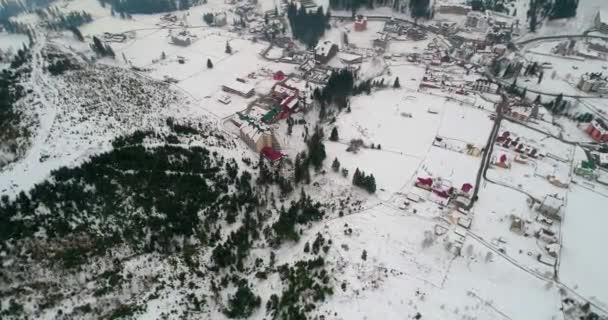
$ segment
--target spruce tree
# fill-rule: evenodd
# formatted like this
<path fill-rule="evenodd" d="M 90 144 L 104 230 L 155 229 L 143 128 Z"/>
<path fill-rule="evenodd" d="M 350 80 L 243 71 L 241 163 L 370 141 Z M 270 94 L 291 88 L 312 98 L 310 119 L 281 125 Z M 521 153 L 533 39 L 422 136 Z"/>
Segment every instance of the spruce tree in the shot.
<path fill-rule="evenodd" d="M 232 54 L 232 49 L 229 43 L 227 42 L 226 41 L 225 53 L 230 54 Z"/>
<path fill-rule="evenodd" d="M 335 142 L 339 140 L 339 137 L 337 127 L 334 127 L 332 130 L 329 140 Z"/>
<path fill-rule="evenodd" d="M 213 68 L 213 64 L 209 58 L 207 61 L 207 67 L 208 69 L 212 69 Z"/>
<path fill-rule="evenodd" d="M 333 162 L 332 165 L 332 169 L 334 172 L 338 172 L 340 168 L 340 163 L 337 158 L 338 157 L 336 157 Z"/>
<path fill-rule="evenodd" d="M 394 80 L 393 88 L 400 88 L 399 77 L 396 77 L 395 82 Z"/>

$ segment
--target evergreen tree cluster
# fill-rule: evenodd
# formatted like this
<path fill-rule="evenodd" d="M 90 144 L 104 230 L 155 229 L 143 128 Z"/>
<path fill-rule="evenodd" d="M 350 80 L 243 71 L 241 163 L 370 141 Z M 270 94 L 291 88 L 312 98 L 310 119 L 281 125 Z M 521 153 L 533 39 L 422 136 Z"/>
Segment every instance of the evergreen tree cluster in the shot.
<path fill-rule="evenodd" d="M 296 224 L 304 224 L 322 219 L 325 213 L 319 202 L 314 203 L 310 197 L 306 195 L 302 189 L 300 200 L 296 202 L 292 202 L 288 210 L 283 207 L 281 207 L 278 220 L 271 226 L 274 233 L 271 244 L 278 245 L 285 241 L 299 241 L 299 235 L 296 229 Z"/>
<path fill-rule="evenodd" d="M 88 13 L 84 11 L 72 11 L 66 14 L 57 9 L 47 9 L 49 16 L 45 20 L 46 27 L 52 30 L 70 30 L 74 28 L 77 28 L 82 25 L 90 22 L 93 20 L 92 16 Z"/>
<path fill-rule="evenodd" d="M 366 176 L 365 172 L 361 171 L 357 168 L 353 176 L 352 184 L 356 186 L 360 187 L 364 189 L 370 193 L 375 193 L 376 189 L 376 183 L 373 174 L 367 175 Z"/>
<path fill-rule="evenodd" d="M 8 32 L 19 33 L 27 33 L 28 27 L 24 24 L 22 24 L 10 21 L 10 17 L 16 16 L 24 12 L 36 10 L 40 8 L 48 6 L 48 5 L 55 0 L 0 0 L 0 23 Z"/>
<path fill-rule="evenodd" d="M 326 157 L 325 147 L 323 143 L 323 133 L 322 128 L 316 127 L 313 134 L 307 142 L 308 150 L 308 163 L 312 165 L 316 170 L 320 170 L 323 162 Z"/>
<path fill-rule="evenodd" d="M 318 7 L 317 11 L 313 13 L 307 11 L 303 5 L 298 9 L 296 2 L 291 2 L 288 7 L 287 14 L 294 38 L 298 39 L 310 47 L 316 46 L 317 42 L 324 34 L 326 28 L 329 28 L 329 23 L 330 13 L 329 11 L 325 14 L 322 6 Z"/>
<path fill-rule="evenodd" d="M 508 13 L 508 9 L 505 5 L 505 1 L 499 0 L 472 0 L 471 2 L 471 6 L 473 11 L 481 11 L 490 10 L 499 12 Z"/>
<path fill-rule="evenodd" d="M 316 303 L 320 304 L 324 302 L 327 296 L 333 295 L 333 288 L 330 274 L 325 268 L 325 259 L 318 255 L 315 259 L 299 261 L 292 266 L 284 265 L 278 267 L 281 278 L 284 283 L 284 289 L 280 297 L 273 294 L 267 303 L 266 308 L 272 319 L 309 319 L 308 313 L 316 309 Z"/>
<path fill-rule="evenodd" d="M 100 0 L 102 6 L 109 5 L 111 6 L 113 11 L 120 13 L 122 16 L 126 14 L 149 14 L 169 12 L 177 10 L 187 10 L 193 5 L 197 4 L 200 1 L 194 0 L 180 0 L 176 1 L 172 0 Z"/>
<path fill-rule="evenodd" d="M 241 280 L 237 288 L 235 293 L 229 298 L 229 308 L 223 312 L 230 318 L 248 318 L 253 312 L 256 309 L 260 306 L 261 302 L 260 297 L 255 295 L 251 290 L 246 280 Z"/>
<path fill-rule="evenodd" d="M 432 9 L 430 6 L 430 0 L 410 0 L 409 5 L 410 13 L 412 17 L 416 19 L 419 18 L 431 18 L 432 14 Z"/>
<path fill-rule="evenodd" d="M 61 168 L 53 172 L 50 179 L 37 185 L 28 193 L 22 192 L 12 201 L 3 195 L 0 205 L 0 248 L 10 254 L 16 242 L 30 237 L 44 229 L 49 240 L 69 239 L 77 235 L 87 237 L 90 241 L 76 244 L 56 257 L 69 259 L 71 267 L 86 262 L 87 256 L 105 253 L 106 249 L 118 243 L 128 245 L 136 252 L 154 251 L 164 253 L 176 250 L 176 237 L 193 237 L 203 244 L 211 244 L 220 239 L 219 218 L 223 215 L 227 218 L 232 214 L 245 214 L 242 227 L 229 236 L 230 248 L 235 247 L 232 260 L 235 264 L 245 256 L 251 242 L 256 236 L 257 222 L 244 213 L 254 211 L 259 203 L 251 188 L 251 175 L 244 171 L 240 179 L 236 174 L 236 161 L 228 161 L 219 155 L 201 147 L 186 148 L 165 146 L 147 149 L 140 145 L 126 145 L 118 149 L 93 157 L 87 162 L 76 168 Z M 140 137 L 133 139 L 123 139 L 123 143 L 144 138 L 147 134 L 139 133 Z M 49 208 L 43 216 L 38 213 L 40 207 Z M 78 259 L 74 263 L 74 250 L 78 251 Z"/>
<path fill-rule="evenodd" d="M 557 96 L 552 100 L 548 101 L 548 102 L 543 104 L 543 106 L 553 113 L 553 114 L 558 115 L 564 114 L 566 110 L 568 107 L 568 101 L 563 99 L 563 94 L 560 94 Z"/>
<path fill-rule="evenodd" d="M 313 94 L 314 98 L 318 101 L 322 101 L 328 103 L 337 103 L 340 109 L 346 106 L 346 98 L 354 93 L 355 81 L 355 75 L 350 71 L 346 69 L 342 69 L 332 73 L 329 78 L 326 85 L 321 89 L 316 88 Z"/>
<path fill-rule="evenodd" d="M 549 18 L 552 19 L 570 18 L 576 16 L 579 0 L 554 0 L 553 6 Z"/>
<path fill-rule="evenodd" d="M 94 36 L 93 37 L 93 43 L 90 45 L 91 49 L 99 55 L 103 57 L 105 57 L 105 56 L 114 58 L 115 54 L 112 48 L 109 44 L 104 44 L 98 37 Z"/>
<path fill-rule="evenodd" d="M 27 62 L 31 60 L 31 55 L 28 48 L 24 46 L 24 48 L 18 50 L 17 53 L 10 62 L 10 68 L 4 69 L 0 72 L 0 150 L 6 150 L 13 154 L 18 154 L 18 139 L 29 136 L 30 133 L 27 127 L 21 124 L 22 116 L 21 112 L 15 107 L 15 103 L 26 95 L 26 89 L 19 83 L 29 75 L 30 71 Z M 6 164 L 0 156 L 0 168 Z"/>

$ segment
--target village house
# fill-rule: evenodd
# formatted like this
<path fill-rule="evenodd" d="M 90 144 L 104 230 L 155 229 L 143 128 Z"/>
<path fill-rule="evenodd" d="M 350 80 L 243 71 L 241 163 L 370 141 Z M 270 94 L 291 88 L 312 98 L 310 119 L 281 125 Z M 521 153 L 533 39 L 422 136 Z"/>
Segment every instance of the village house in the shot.
<path fill-rule="evenodd" d="M 531 114 L 532 108 L 528 106 L 519 105 L 517 106 L 512 106 L 508 108 L 505 112 L 505 116 L 518 121 L 526 122 L 531 116 Z"/>
<path fill-rule="evenodd" d="M 239 127 L 239 131 L 240 137 L 251 149 L 258 153 L 262 152 L 262 149 L 266 147 L 273 148 L 274 150 L 274 146 L 279 144 L 276 139 L 271 128 L 265 125 L 248 121 L 244 121 L 242 125 Z"/>
<path fill-rule="evenodd" d="M 603 40 L 593 39 L 586 39 L 587 43 L 588 49 L 596 51 L 603 53 L 608 53 L 608 42 L 607 42 Z"/>
<path fill-rule="evenodd" d="M 538 206 L 538 211 L 549 218 L 554 220 L 561 221 L 561 217 L 560 212 L 564 204 L 563 200 L 558 198 L 554 195 L 547 195 L 543 200 L 539 207 Z"/>
<path fill-rule="evenodd" d="M 319 63 L 323 64 L 326 63 L 337 54 L 338 50 L 338 46 L 331 41 L 329 40 L 325 40 L 317 45 L 315 48 L 315 60 Z"/>
<path fill-rule="evenodd" d="M 222 90 L 226 92 L 236 94 L 246 98 L 249 98 L 253 96 L 255 92 L 254 88 L 255 87 L 238 79 L 230 82 L 222 86 Z"/>
<path fill-rule="evenodd" d="M 590 137 L 597 141 L 601 141 L 605 142 L 608 141 L 608 128 L 604 122 L 600 119 L 594 119 L 588 126 L 586 130 L 585 130 Z"/>
<path fill-rule="evenodd" d="M 465 23 L 465 27 L 469 28 L 478 29 L 482 29 L 482 32 L 487 26 L 487 24 L 484 17 L 482 13 L 477 11 L 472 11 L 467 14 L 467 18 Z"/>
<path fill-rule="evenodd" d="M 367 17 L 365 17 L 361 15 L 357 15 L 357 16 L 354 23 L 354 30 L 357 31 L 365 31 L 367 28 Z"/>
<path fill-rule="evenodd" d="M 602 77 L 602 73 L 592 73 L 590 74 L 583 74 L 580 79 L 577 85 L 577 88 L 585 92 L 598 92 L 605 93 L 608 89 L 606 78 Z"/>
<path fill-rule="evenodd" d="M 362 63 L 363 59 L 362 55 L 348 53 L 344 52 L 340 52 L 339 54 L 338 52 L 338 58 L 344 63 L 349 65 Z"/>
<path fill-rule="evenodd" d="M 373 46 L 385 50 L 387 47 L 389 41 L 389 37 L 388 33 L 380 33 L 378 37 L 373 40 Z"/>
<path fill-rule="evenodd" d="M 171 42 L 176 45 L 181 46 L 189 46 L 192 42 L 192 37 L 188 31 L 184 30 L 175 35 L 171 35 Z"/>

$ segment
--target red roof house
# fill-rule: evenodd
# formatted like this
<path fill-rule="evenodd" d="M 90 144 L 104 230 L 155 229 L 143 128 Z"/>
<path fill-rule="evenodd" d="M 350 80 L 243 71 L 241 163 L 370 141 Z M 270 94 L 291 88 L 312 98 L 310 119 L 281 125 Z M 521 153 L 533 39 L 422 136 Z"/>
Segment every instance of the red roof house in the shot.
<path fill-rule="evenodd" d="M 468 193 L 473 189 L 473 185 L 472 185 L 469 183 L 464 183 L 461 188 L 461 191 L 464 193 Z"/>
<path fill-rule="evenodd" d="M 279 71 L 278 71 L 273 75 L 273 79 L 276 81 L 280 81 L 284 80 L 286 76 L 285 75 L 280 69 Z"/>
<path fill-rule="evenodd" d="M 261 148 L 262 155 L 263 154 L 268 160 L 273 161 L 275 161 L 280 159 L 283 157 L 282 153 L 268 146 Z"/>
<path fill-rule="evenodd" d="M 430 178 L 422 178 L 418 177 L 416 183 L 415 181 L 415 186 L 416 186 L 423 189 L 430 190 L 432 187 L 433 183 L 433 179 L 429 177 Z"/>

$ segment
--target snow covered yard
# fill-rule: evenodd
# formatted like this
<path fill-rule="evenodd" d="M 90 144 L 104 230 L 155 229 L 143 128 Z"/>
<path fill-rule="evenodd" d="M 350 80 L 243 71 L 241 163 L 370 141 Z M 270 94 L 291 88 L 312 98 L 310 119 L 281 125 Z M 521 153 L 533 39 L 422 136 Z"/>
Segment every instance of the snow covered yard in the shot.
<path fill-rule="evenodd" d="M 604 228 L 608 223 L 608 214 L 605 209 L 608 198 L 580 185 L 575 185 L 571 187 L 565 211 L 565 217 L 563 223 L 563 239 L 559 269 L 560 278 L 565 284 L 578 291 L 584 296 L 593 300 L 605 306 L 608 304 L 608 278 L 604 275 L 608 267 L 608 258 L 602 253 L 605 252 L 601 239 L 601 235 L 605 234 Z"/>

